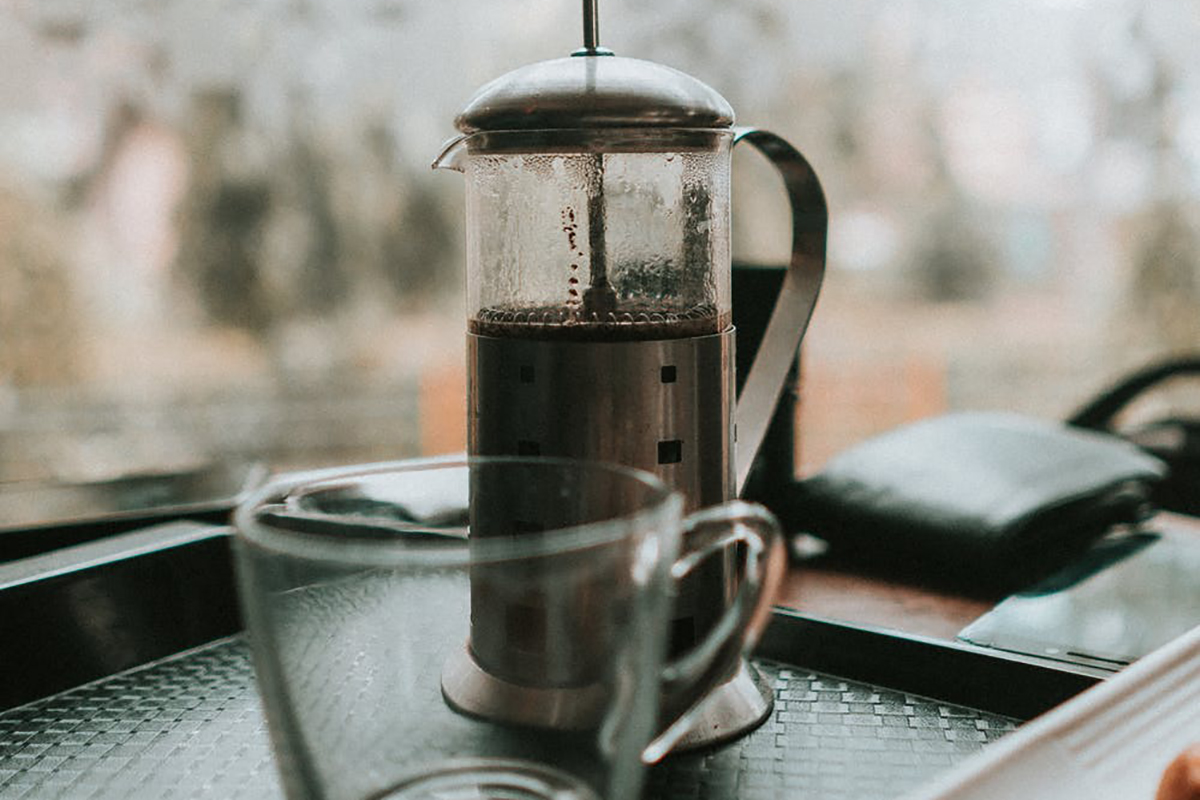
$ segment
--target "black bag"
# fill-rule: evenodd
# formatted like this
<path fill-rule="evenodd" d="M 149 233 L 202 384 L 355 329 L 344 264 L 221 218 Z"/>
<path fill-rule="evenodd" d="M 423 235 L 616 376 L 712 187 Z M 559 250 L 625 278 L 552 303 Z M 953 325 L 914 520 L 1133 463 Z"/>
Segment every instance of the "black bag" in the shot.
<path fill-rule="evenodd" d="M 1135 400 L 1145 397 L 1148 392 L 1175 378 L 1200 376 L 1200 355 L 1166 360 L 1137 371 L 1101 394 L 1070 417 L 1068 422 L 1077 427 L 1119 435 L 1165 462 L 1168 468 L 1167 476 L 1154 487 L 1152 498 L 1161 508 L 1193 515 L 1200 515 L 1200 410 L 1196 415 L 1165 418 L 1124 430 L 1117 428 L 1116 417 Z"/>
<path fill-rule="evenodd" d="M 856 444 L 834 457 L 819 473 L 796 484 L 781 515 L 793 531 L 809 533 L 829 542 L 831 558 L 877 568 L 890 576 L 990 592 L 1020 587 L 1061 567 L 1116 524 L 1139 522 L 1152 512 L 1151 488 L 1166 473 L 1162 462 L 1116 436 L 1014 414 L 972 412 L 949 414 L 908 424 Z"/>

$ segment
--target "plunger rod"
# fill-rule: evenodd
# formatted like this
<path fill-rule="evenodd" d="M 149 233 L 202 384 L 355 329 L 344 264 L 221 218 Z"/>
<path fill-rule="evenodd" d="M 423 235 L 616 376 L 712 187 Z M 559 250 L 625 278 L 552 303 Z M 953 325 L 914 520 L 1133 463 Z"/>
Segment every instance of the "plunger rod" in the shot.
<path fill-rule="evenodd" d="M 616 301 L 615 295 L 608 282 L 605 231 L 606 204 L 603 186 L 604 182 L 603 154 L 594 154 L 592 158 L 589 171 L 588 212 L 590 267 L 589 285 L 583 296 L 584 313 L 590 317 L 605 317 L 615 309 Z"/>
<path fill-rule="evenodd" d="M 604 319 L 615 309 L 616 301 L 615 294 L 608 283 L 605 232 L 606 207 L 604 192 L 604 162 L 602 153 L 596 153 L 591 158 L 588 171 L 588 231 L 590 262 L 589 286 L 583 293 L 583 309 L 586 317 Z M 599 48 L 598 0 L 583 0 L 583 49 L 574 54 L 588 56 L 609 55 L 609 51 Z M 589 86 L 594 79 L 595 63 L 589 63 L 587 71 Z"/>
<path fill-rule="evenodd" d="M 598 48 L 599 40 L 598 0 L 583 0 L 583 31 L 584 49 L 588 51 L 594 51 Z"/>

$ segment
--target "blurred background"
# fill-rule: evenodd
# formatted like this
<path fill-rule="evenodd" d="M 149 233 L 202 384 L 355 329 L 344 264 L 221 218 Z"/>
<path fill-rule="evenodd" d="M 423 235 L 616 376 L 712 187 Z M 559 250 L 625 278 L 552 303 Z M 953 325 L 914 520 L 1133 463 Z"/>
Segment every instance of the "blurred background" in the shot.
<path fill-rule="evenodd" d="M 238 457 L 303 466 L 462 450 L 464 443 L 463 187 L 458 177 L 429 167 L 473 89 L 519 64 L 565 55 L 581 44 L 579 9 L 575 0 L 248 0 L 204 2 L 0 0 L 0 481 L 53 477 L 78 480 Z M 601 0 L 601 40 L 619 54 L 660 61 L 695 75 L 725 94 L 743 122 L 771 128 L 805 151 L 824 183 L 831 211 L 829 274 L 805 348 L 800 465 L 810 471 L 843 446 L 903 422 L 953 409 L 1004 409 L 1059 419 L 1129 369 L 1200 346 L 1200 12 L 1194 4 L 1125 0 L 805 0 Z M 735 157 L 735 258 L 781 264 L 788 253 L 786 200 L 770 169 L 749 152 Z M 1194 403 L 1177 390 L 1158 403 Z"/>

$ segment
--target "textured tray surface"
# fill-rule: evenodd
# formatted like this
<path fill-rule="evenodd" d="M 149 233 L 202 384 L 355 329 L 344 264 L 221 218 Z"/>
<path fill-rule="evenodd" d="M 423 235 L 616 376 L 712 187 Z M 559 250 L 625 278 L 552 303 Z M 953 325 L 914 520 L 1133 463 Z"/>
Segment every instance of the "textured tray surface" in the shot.
<path fill-rule="evenodd" d="M 245 641 L 236 637 L 0 714 L 0 800 L 11 798 L 281 798 Z M 759 661 L 759 665 L 774 682 L 777 703 L 772 718 L 747 737 L 714 751 L 673 757 L 652 771 L 648 796 L 657 800 L 774 800 L 894 798 L 1016 727 L 1016 720 L 813 673 L 777 662 Z"/>

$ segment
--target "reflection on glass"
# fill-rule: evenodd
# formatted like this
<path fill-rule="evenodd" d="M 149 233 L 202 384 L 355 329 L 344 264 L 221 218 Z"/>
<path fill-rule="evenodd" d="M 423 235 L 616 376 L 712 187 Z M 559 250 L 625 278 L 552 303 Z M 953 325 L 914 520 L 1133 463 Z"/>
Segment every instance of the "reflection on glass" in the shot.
<path fill-rule="evenodd" d="M 978 644 L 1097 666 L 1116 667 L 1127 664 L 1200 623 L 1200 541 L 1188 533 L 1170 532 L 1162 534 L 1142 533 L 1100 542 L 1078 563 L 1026 591 L 1010 597 L 962 632 L 962 638 Z"/>

